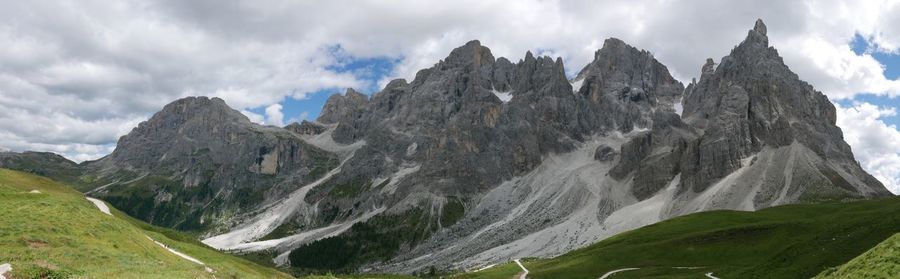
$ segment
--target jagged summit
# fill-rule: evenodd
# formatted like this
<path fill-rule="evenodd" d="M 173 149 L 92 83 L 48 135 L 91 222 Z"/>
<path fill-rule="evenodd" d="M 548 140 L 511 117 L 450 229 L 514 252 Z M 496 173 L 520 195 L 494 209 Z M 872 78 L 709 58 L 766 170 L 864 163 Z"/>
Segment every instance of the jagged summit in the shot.
<path fill-rule="evenodd" d="M 737 48 L 742 48 L 765 49 L 769 48 L 767 33 L 767 28 L 760 18 L 759 20 L 756 21 L 754 28 L 748 31 L 748 34 L 744 41 Z M 771 48 L 771 51 L 775 52 L 774 48 Z"/>
<path fill-rule="evenodd" d="M 164 106 L 162 110 L 151 117 L 151 120 L 156 119 L 164 121 L 171 117 L 180 117 L 180 120 L 186 121 L 193 117 L 220 117 L 224 120 L 229 120 L 250 121 L 247 117 L 228 106 L 223 99 L 216 97 L 195 96 L 197 97 L 188 97 L 182 98 Z"/>
<path fill-rule="evenodd" d="M 188 97 L 169 104 L 120 139 L 114 151 L 109 155 L 86 166 L 93 175 L 90 181 L 99 185 L 89 193 L 100 197 L 132 215 L 157 225 L 197 231 L 213 230 L 223 224 L 206 221 L 236 212 L 252 203 L 261 203 L 273 198 L 277 198 L 317 175 L 316 167 L 330 168 L 334 163 L 321 164 L 323 160 L 334 156 L 310 145 L 281 128 L 255 124 L 238 111 L 231 108 L 220 98 Z M 291 175 L 277 177 L 280 173 Z"/>
<path fill-rule="evenodd" d="M 451 67 L 456 66 L 466 66 L 471 65 L 477 67 L 484 63 L 494 63 L 494 58 L 489 48 L 481 45 L 480 41 L 476 40 L 471 40 L 464 45 L 456 48 L 442 61 L 447 65 Z"/>
<path fill-rule="evenodd" d="M 346 117 L 352 117 L 360 111 L 367 104 L 369 100 L 368 96 L 357 91 L 352 88 L 347 88 L 345 93 L 343 95 L 337 94 L 331 95 L 326 102 L 317 120 L 319 122 L 328 124 L 329 123 L 335 123 Z"/>
<path fill-rule="evenodd" d="M 767 28 L 762 19 L 757 19 L 757 21 L 756 21 L 753 29 L 751 30 L 762 35 L 765 36 L 767 35 Z"/>
<path fill-rule="evenodd" d="M 701 72 L 703 74 L 709 73 L 713 73 L 714 72 L 717 65 L 713 59 L 708 57 L 705 63 L 702 67 Z"/>
<path fill-rule="evenodd" d="M 850 195 L 877 196 L 888 194 L 881 183 L 863 171 L 853 157 L 849 147 L 843 140 L 841 129 L 835 125 L 836 117 L 835 108 L 826 96 L 802 80 L 786 66 L 776 50 L 767 46 L 766 28 L 762 21 L 757 21 L 754 29 L 750 30 L 747 38 L 740 44 L 713 70 L 708 60 L 700 80 L 686 91 L 684 101 L 684 121 L 705 132 L 697 143 L 696 166 L 688 167 L 682 178 L 683 183 L 696 191 L 703 191 L 712 183 L 747 165 L 742 160 L 776 149 L 789 149 L 799 153 L 810 152 L 803 166 L 796 165 L 795 172 L 804 172 L 806 183 L 817 180 L 816 187 L 832 187 L 827 190 Z M 817 193 L 798 181 L 788 179 L 786 186 L 798 199 L 806 189 L 806 194 Z M 772 196 L 765 198 L 758 197 L 757 202 L 778 200 Z"/>

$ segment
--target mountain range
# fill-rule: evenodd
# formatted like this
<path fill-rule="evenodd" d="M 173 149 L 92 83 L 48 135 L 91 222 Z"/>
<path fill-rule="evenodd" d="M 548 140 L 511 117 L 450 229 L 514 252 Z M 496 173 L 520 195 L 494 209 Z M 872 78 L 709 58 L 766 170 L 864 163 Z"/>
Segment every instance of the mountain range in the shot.
<path fill-rule="evenodd" d="M 370 97 L 351 89 L 328 98 L 317 120 L 276 127 L 256 124 L 218 98 L 190 97 L 174 101 L 120 139 L 111 155 L 79 165 L 52 153 L 1 153 L 0 167 L 23 170 L 55 178 L 150 224 L 196 233 L 209 246 L 234 253 L 259 255 L 296 269 L 410 273 L 433 267 L 442 270 L 470 269 L 526 257 L 553 257 L 597 242 L 615 234 L 690 213 L 719 209 L 754 210 L 786 204 L 867 199 L 892 196 L 882 184 L 859 166 L 837 125 L 835 108 L 826 97 L 792 72 L 768 41 L 766 26 L 758 20 L 745 39 L 720 60 L 707 59 L 699 78 L 684 86 L 649 52 L 609 38 L 571 81 L 560 58 L 536 57 L 530 51 L 518 62 L 495 56 L 478 41 L 469 41 L 433 66 L 419 71 L 413 80 L 395 79 Z"/>

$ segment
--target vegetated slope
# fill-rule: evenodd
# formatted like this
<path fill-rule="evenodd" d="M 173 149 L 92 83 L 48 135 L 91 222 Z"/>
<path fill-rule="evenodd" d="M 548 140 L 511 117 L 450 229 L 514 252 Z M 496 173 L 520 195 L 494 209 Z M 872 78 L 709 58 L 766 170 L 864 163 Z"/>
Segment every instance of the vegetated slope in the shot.
<path fill-rule="evenodd" d="M 815 278 L 900 278 L 900 233 L 898 233 L 878 245 L 870 250 L 840 267 L 828 269 Z"/>
<path fill-rule="evenodd" d="M 721 278 L 809 278 L 827 269 L 847 262 L 896 233 L 900 227 L 900 198 L 885 199 L 847 203 L 834 203 L 779 206 L 754 212 L 728 211 L 703 212 L 676 218 L 617 235 L 585 248 L 574 251 L 553 259 L 543 259 L 526 262 L 530 278 L 598 278 L 608 272 L 625 268 L 641 268 L 617 273 L 614 278 L 699 278 L 708 273 Z M 860 269 L 851 266 L 877 261 L 885 269 L 898 266 L 884 254 L 893 251 L 896 262 L 896 236 L 893 245 L 890 241 L 838 270 L 837 279 Z M 489 269 L 482 272 L 460 275 L 459 278 L 509 278 L 508 274 L 499 274 Z"/>
<path fill-rule="evenodd" d="M 109 155 L 86 165 L 85 180 L 95 187 L 87 194 L 105 199 L 130 215 L 155 225 L 200 233 L 234 226 L 231 222 L 257 206 L 267 204 L 279 199 L 301 186 L 317 179 L 337 164 L 336 158 L 330 153 L 311 146 L 283 128 L 257 125 L 219 98 L 187 97 L 166 105 L 163 109 L 119 139 L 115 150 Z"/>
<path fill-rule="evenodd" d="M 201 244 L 189 235 L 143 223 L 111 208 L 112 216 L 103 213 L 80 193 L 67 186 L 44 177 L 0 168 L 0 249 L 0 264 L 10 263 L 12 268 L 7 277 L 16 278 L 66 278 L 70 277 L 115 278 L 290 278 L 290 276 L 273 269 L 260 266 L 243 259 L 216 251 Z M 204 263 L 198 264 L 178 256 L 157 244 L 154 240 Z"/>
<path fill-rule="evenodd" d="M 78 164 L 69 160 L 64 157 L 54 153 L 46 152 L 33 152 L 29 151 L 20 153 L 12 152 L 0 152 L 0 168 L 4 168 L 22 171 L 50 178 L 60 182 L 65 183 L 80 191 L 87 190 L 90 186 L 86 184 L 82 177 L 84 173 L 84 164 Z"/>
<path fill-rule="evenodd" d="M 369 275 L 362 274 L 358 275 L 316 275 L 301 277 L 299 278 L 306 279 L 412 279 L 417 277 L 408 276 L 400 275 Z"/>

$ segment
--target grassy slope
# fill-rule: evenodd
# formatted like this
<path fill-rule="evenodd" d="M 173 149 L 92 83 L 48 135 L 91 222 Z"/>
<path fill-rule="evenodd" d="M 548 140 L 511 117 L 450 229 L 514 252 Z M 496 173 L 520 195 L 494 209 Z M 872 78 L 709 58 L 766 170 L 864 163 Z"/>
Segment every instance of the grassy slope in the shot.
<path fill-rule="evenodd" d="M 845 264 L 837 268 L 828 269 L 815 278 L 819 279 L 842 278 L 900 278 L 900 233 L 898 233 L 878 245 L 865 253 Z"/>
<path fill-rule="evenodd" d="M 314 275 L 306 277 L 302 277 L 302 279 L 413 279 L 418 277 L 407 276 L 401 275 L 387 275 L 377 274 L 371 275 L 362 274 L 358 275 Z"/>
<path fill-rule="evenodd" d="M 133 219 L 114 209 L 113 216 L 103 214 L 79 192 L 46 178 L 15 171 L 0 169 L 0 246 L 0 263 L 10 262 L 14 268 L 11 274 L 16 278 L 28 278 L 51 274 L 96 278 L 212 278 L 212 274 L 205 271 L 203 267 L 176 256 L 149 240 L 148 236 L 177 250 L 200 260 L 216 271 L 215 276 L 219 278 L 291 278 L 288 275 L 212 249 L 201 244 L 188 235 L 170 230 L 155 227 Z M 39 190 L 40 194 L 28 193 L 33 190 Z"/>
<path fill-rule="evenodd" d="M 622 268 L 637 267 L 641 270 L 618 273 L 611 278 L 699 278 L 709 271 L 722 278 L 810 278 L 828 268 L 845 263 L 900 231 L 900 197 L 880 200 L 856 202 L 782 206 L 753 212 L 725 211 L 704 212 L 681 217 L 620 234 L 588 247 L 574 251 L 556 258 L 526 262 L 525 266 L 531 271 L 528 278 L 598 278 L 606 272 Z M 487 271 L 477 273 L 463 274 L 460 278 L 509 278 L 510 272 Z M 896 263 L 897 249 L 890 251 L 892 259 Z M 703 267 L 695 269 L 676 269 L 672 267 Z"/>
<path fill-rule="evenodd" d="M 459 279 L 472 278 L 501 278 L 506 279 L 513 278 L 519 273 L 523 272 L 521 268 L 514 262 L 509 262 L 507 263 L 498 265 L 490 268 L 475 272 L 458 274 L 454 276 L 451 276 L 451 278 Z M 530 267 L 529 261 L 521 261 L 526 267 Z"/>

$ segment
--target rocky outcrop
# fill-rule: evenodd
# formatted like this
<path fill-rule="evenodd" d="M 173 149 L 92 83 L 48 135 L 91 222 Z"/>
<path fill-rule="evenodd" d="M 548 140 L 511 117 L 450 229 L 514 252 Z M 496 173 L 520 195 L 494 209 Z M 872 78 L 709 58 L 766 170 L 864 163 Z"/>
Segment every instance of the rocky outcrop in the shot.
<path fill-rule="evenodd" d="M 757 21 L 755 27 L 748 32 L 747 38 L 716 66 L 710 59 L 704 66 L 700 80 L 685 93 L 683 117 L 687 123 L 703 131 L 703 136 L 691 144 L 684 160 L 682 182 L 684 188 L 696 192 L 704 191 L 714 182 L 742 167 L 742 160 L 768 148 L 778 148 L 798 143 L 814 152 L 816 156 L 839 166 L 839 172 L 857 178 L 861 181 L 844 193 L 849 196 L 870 197 L 888 194 L 883 185 L 862 170 L 853 158 L 850 148 L 843 140 L 841 129 L 835 125 L 836 118 L 835 109 L 827 97 L 802 80 L 786 66 L 776 50 L 768 45 L 766 27 L 762 21 Z M 843 188 L 825 179 L 831 175 L 823 173 L 821 182 L 836 188 Z M 822 166 L 828 170 L 836 166 Z"/>
<path fill-rule="evenodd" d="M 567 127 L 561 132 L 582 146 L 593 146 L 594 141 L 582 140 L 590 133 L 615 135 L 602 138 L 596 147 L 554 150 L 562 159 L 545 159 L 543 164 L 527 174 L 500 184 L 473 206 L 472 216 L 386 268 L 390 270 L 414 270 L 417 265 L 450 263 L 445 258 L 458 259 L 460 267 L 490 263 L 507 258 L 555 255 L 560 247 L 580 247 L 576 243 L 588 243 L 621 231 L 680 215 L 711 209 L 752 210 L 789 203 L 881 197 L 890 195 L 880 183 L 859 168 L 835 124 L 834 107 L 826 98 L 791 72 L 768 42 L 765 26 L 760 20 L 744 41 L 718 64 L 711 59 L 702 67 L 702 76 L 683 89 L 650 54 L 610 38 L 575 79 L 576 104 L 563 106 L 565 117 L 547 117 L 550 127 Z M 493 86 L 512 90 L 511 108 L 526 95 L 516 91 L 516 81 Z M 501 81 L 517 80 L 515 69 L 519 64 L 508 65 L 498 62 L 503 68 Z M 610 146 L 620 140 L 614 133 L 622 133 L 625 141 L 618 145 L 618 154 L 610 159 Z M 565 99 L 558 89 L 534 96 Z M 675 113 L 674 107 L 682 92 L 683 96 L 683 118 Z M 603 160 L 579 161 L 581 149 Z M 529 99 L 529 106 L 540 106 L 540 99 Z M 547 226 L 516 225 L 533 224 L 543 219 Z M 465 232 L 476 234 L 477 240 L 471 239 Z M 479 243 L 493 243 L 489 250 Z M 432 261 L 416 257 L 427 254 Z"/>
<path fill-rule="evenodd" d="M 317 120 L 319 122 L 328 124 L 351 120 L 359 116 L 366 106 L 368 102 L 368 96 L 358 92 L 352 88 L 348 88 L 343 96 L 337 94 L 330 96 L 323 107 Z"/>
<path fill-rule="evenodd" d="M 237 212 L 279 198 L 306 182 L 316 179 L 335 165 L 335 156 L 308 144 L 284 129 L 262 126 L 252 123 L 242 114 L 226 105 L 224 101 L 218 98 L 188 97 L 171 103 L 120 139 L 113 153 L 86 166 L 95 178 L 92 184 L 101 187 L 93 190 L 89 194 L 102 198 L 131 215 L 158 225 L 198 231 L 213 230 L 223 226 L 231 226 L 226 222 Z M 160 194 L 169 197 L 164 203 L 152 198 Z"/>
<path fill-rule="evenodd" d="M 295 122 L 283 127 L 287 130 L 295 133 L 301 135 L 317 135 L 323 133 L 328 129 L 326 127 L 320 124 L 304 120 L 299 124 Z"/>
<path fill-rule="evenodd" d="M 636 127 L 649 128 L 652 122 L 651 113 L 657 109 L 674 113 L 674 103 L 679 100 L 684 89 L 683 85 L 672 77 L 665 66 L 655 60 L 649 52 L 634 48 L 617 39 L 612 38 L 605 41 L 603 47 L 595 53 L 594 60 L 579 72 L 575 80 L 583 83 L 578 93 L 586 97 L 594 107 L 592 116 L 597 123 L 604 127 L 609 127 L 627 132 Z"/>
<path fill-rule="evenodd" d="M 594 159 L 599 161 L 603 161 L 605 162 L 614 160 L 616 156 L 618 153 L 616 150 L 611 147 L 607 145 L 602 145 L 598 147 L 597 147 L 594 154 Z"/>

